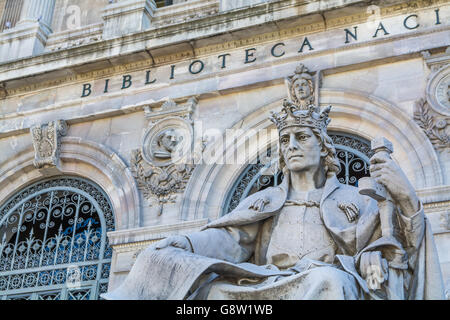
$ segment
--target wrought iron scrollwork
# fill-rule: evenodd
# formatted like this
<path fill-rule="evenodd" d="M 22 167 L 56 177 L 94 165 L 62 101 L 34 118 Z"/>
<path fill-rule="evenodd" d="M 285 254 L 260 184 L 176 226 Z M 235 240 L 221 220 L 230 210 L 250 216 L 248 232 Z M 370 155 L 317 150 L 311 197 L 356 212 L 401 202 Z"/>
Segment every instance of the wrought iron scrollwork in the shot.
<path fill-rule="evenodd" d="M 36 183 L 23 190 L 8 200 L 0 209 L 0 299 L 97 299 L 99 294 L 105 291 L 108 279 L 112 252 L 106 237 L 106 232 L 114 229 L 114 219 L 110 201 L 99 187 L 84 179 L 72 177 L 64 177 Z"/>

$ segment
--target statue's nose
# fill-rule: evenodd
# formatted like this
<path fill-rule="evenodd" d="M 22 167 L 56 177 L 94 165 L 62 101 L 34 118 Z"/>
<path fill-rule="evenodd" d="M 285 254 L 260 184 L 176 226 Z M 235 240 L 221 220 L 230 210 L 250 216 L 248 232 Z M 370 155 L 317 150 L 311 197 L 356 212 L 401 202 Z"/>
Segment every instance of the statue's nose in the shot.
<path fill-rule="evenodd" d="M 291 151 L 293 150 L 297 150 L 299 147 L 299 145 L 294 135 L 293 135 L 290 137 L 288 149 Z"/>

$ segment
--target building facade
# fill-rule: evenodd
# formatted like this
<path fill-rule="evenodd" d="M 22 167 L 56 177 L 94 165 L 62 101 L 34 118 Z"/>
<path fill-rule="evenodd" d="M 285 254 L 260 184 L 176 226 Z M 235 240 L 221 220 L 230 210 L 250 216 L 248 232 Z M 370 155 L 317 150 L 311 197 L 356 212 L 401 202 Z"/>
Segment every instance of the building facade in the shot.
<path fill-rule="evenodd" d="M 431 222 L 447 292 L 450 285 L 450 1 L 438 0 L 397 1 L 222 0 L 155 1 L 151 0 L 0 0 L 0 299 L 98 299 L 100 293 L 117 287 L 127 275 L 140 251 L 152 243 L 167 236 L 197 231 L 208 222 L 228 213 L 247 195 L 280 182 L 282 178 L 277 166 L 277 136 L 269 117 L 270 111 L 277 111 L 288 94 L 286 80 L 296 72 L 307 75 L 312 101 L 322 106 L 332 105 L 330 131 L 342 166 L 337 178 L 343 183 L 356 185 L 359 178 L 368 175 L 368 165 L 372 152 L 369 141 L 382 135 L 394 143 L 393 157 L 414 185 Z"/>

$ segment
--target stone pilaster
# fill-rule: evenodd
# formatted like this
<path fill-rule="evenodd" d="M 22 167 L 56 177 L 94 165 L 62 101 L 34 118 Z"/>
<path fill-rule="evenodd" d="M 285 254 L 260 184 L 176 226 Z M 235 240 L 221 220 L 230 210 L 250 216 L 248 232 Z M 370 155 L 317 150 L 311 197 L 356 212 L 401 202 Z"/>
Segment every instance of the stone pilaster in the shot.
<path fill-rule="evenodd" d="M 120 0 L 110 4 L 104 9 L 102 16 L 104 20 L 103 39 L 110 39 L 137 32 L 142 31 L 150 27 L 151 19 L 152 21 L 153 14 L 156 9 L 156 3 L 152 0 Z"/>
<path fill-rule="evenodd" d="M 39 22 L 41 24 L 46 27 L 50 30 L 52 21 L 55 4 L 55 0 L 25 0 L 21 15 L 21 18 L 18 24 L 31 23 Z"/>
<path fill-rule="evenodd" d="M 51 25 L 55 3 L 55 0 L 25 0 L 22 10 L 20 20 L 14 28 L 6 30 L 0 35 L 0 62 L 28 57 L 42 53 L 44 50 L 48 36 L 51 32 Z"/>

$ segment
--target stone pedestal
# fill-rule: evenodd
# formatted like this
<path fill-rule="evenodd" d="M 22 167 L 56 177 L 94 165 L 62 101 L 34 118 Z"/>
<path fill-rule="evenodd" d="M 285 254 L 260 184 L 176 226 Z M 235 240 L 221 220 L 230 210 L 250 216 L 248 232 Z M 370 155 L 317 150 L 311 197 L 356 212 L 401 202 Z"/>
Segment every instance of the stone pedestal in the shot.
<path fill-rule="evenodd" d="M 52 32 L 51 23 L 55 4 L 55 0 L 26 0 L 23 6 L 20 20 L 14 28 L 4 31 L 0 36 L 0 62 L 18 59 L 43 53 L 48 36 Z"/>
<path fill-rule="evenodd" d="M 104 20 L 103 39 L 110 39 L 137 32 L 147 29 L 150 25 L 153 14 L 156 9 L 155 1 L 151 0 L 123 0 L 116 3 L 109 4 L 104 10 L 102 16 Z"/>

